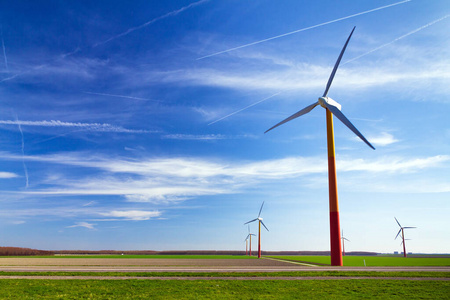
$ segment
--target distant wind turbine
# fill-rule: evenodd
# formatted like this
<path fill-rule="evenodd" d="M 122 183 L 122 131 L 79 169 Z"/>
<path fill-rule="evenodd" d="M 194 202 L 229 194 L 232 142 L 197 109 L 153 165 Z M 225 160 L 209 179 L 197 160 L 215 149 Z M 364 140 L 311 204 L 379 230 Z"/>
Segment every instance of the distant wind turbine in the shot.
<path fill-rule="evenodd" d="M 340 232 L 340 225 L 338 203 L 337 181 L 336 172 L 335 154 L 334 139 L 333 120 L 332 116 L 334 115 L 371 148 L 375 149 L 367 140 L 345 116 L 341 111 L 341 105 L 327 96 L 331 85 L 343 55 L 350 39 L 356 27 L 354 27 L 349 36 L 335 64 L 325 89 L 323 96 L 319 98 L 317 102 L 310 105 L 301 110 L 270 128 L 265 133 L 285 123 L 301 116 L 309 112 L 314 108 L 319 105 L 326 109 L 327 135 L 328 157 L 329 198 L 330 220 L 330 233 L 331 255 L 331 266 L 342 266 L 342 254 Z"/>
<path fill-rule="evenodd" d="M 403 243 L 403 249 L 404 257 L 407 257 L 405 242 L 405 240 L 404 229 L 408 229 L 417 228 L 415 227 L 402 227 L 398 220 L 394 217 L 394 218 L 399 226 L 400 228 L 395 238 L 396 239 L 400 234 L 401 232 L 402 241 L 401 246 Z"/>
<path fill-rule="evenodd" d="M 345 256 L 345 245 L 344 240 L 348 241 L 349 242 L 351 241 L 349 240 L 348 239 L 344 237 L 343 230 L 342 231 L 341 239 L 342 241 L 342 255 Z"/>
<path fill-rule="evenodd" d="M 264 220 L 260 217 L 262 209 L 264 204 L 264 201 L 262 204 L 257 218 L 252 220 L 245 223 L 243 225 L 248 224 L 255 221 L 258 221 L 259 225 L 258 238 L 258 258 L 261 258 L 261 224 L 264 226 L 267 231 L 269 231 L 265 224 L 264 224 L 262 220 Z"/>
<path fill-rule="evenodd" d="M 251 238 L 252 236 L 256 236 L 255 234 L 251 234 L 250 231 L 250 227 L 248 224 L 248 234 L 245 240 L 246 242 L 246 255 L 251 256 Z M 248 244 L 247 244 L 249 241 L 249 252 L 248 249 Z"/>

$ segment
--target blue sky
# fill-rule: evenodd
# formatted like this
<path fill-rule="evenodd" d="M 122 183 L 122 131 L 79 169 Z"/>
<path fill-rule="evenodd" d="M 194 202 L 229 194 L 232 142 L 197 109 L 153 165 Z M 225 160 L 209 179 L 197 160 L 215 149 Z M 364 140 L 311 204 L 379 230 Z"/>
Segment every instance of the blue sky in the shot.
<path fill-rule="evenodd" d="M 265 201 L 262 217 L 270 232 L 263 232 L 263 250 L 329 250 L 329 225 L 325 112 L 321 107 L 264 135 L 264 131 L 288 116 L 314 102 L 321 96 L 335 61 L 352 28 L 357 26 L 328 95 L 342 105 L 342 111 L 377 149 L 372 150 L 335 118 L 335 134 L 341 226 L 350 242 L 346 244 L 346 251 L 362 250 L 384 252 L 401 251 L 400 241 L 394 239 L 398 229 L 394 216 L 405 226 L 419 227 L 406 232 L 408 252 L 450 253 L 450 202 L 450 128 L 448 124 L 450 61 L 450 11 L 447 0 L 377 1 L 185 1 L 9 1 L 0 11 L 2 47 L 0 65 L 0 245 L 49 249 L 145 249 L 164 250 L 187 249 L 244 249 L 247 227 L 242 224 L 256 217 L 261 203 Z"/>

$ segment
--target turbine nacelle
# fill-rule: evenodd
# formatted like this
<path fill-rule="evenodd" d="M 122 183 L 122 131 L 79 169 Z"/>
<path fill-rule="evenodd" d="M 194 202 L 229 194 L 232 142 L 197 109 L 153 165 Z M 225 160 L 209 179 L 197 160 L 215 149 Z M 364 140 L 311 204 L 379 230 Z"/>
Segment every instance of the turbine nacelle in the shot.
<path fill-rule="evenodd" d="M 335 107 L 341 111 L 341 105 L 337 102 L 329 97 L 320 97 L 318 100 L 318 104 L 324 108 L 327 109 L 325 108 L 330 107 L 327 105 L 331 105 Z"/>

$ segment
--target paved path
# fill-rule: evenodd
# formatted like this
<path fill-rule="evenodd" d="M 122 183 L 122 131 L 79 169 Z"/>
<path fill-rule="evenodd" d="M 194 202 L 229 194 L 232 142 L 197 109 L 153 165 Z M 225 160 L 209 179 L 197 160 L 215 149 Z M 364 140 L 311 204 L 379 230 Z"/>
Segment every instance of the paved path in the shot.
<path fill-rule="evenodd" d="M 261 267 L 257 268 L 253 267 L 182 267 L 156 267 L 120 266 L 116 267 L 106 266 L 0 266 L 0 271 L 13 272 L 275 272 L 298 271 L 314 272 L 329 271 L 365 271 L 388 272 L 450 272 L 450 267 L 305 267 L 301 266 L 287 267 Z"/>
<path fill-rule="evenodd" d="M 318 266 L 303 264 L 297 262 L 293 262 L 267 259 L 128 259 L 66 258 L 3 258 L 0 258 L 0 271 L 11 272 L 270 272 L 303 271 L 315 272 L 320 271 L 366 271 L 389 272 L 450 272 L 450 267 L 345 267 Z"/>

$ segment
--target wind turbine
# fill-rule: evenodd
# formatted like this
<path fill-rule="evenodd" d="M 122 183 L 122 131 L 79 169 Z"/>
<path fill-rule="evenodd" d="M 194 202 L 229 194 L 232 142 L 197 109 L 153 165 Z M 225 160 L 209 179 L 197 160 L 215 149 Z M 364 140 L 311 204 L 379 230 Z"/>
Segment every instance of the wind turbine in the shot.
<path fill-rule="evenodd" d="M 400 228 L 395 238 L 396 240 L 400 233 L 401 233 L 402 240 L 403 248 L 404 257 L 407 257 L 405 242 L 404 229 L 408 229 L 417 228 L 415 227 L 402 227 L 398 220 L 394 217 L 394 218 L 399 226 Z"/>
<path fill-rule="evenodd" d="M 246 255 L 252 256 L 251 255 L 251 238 L 252 236 L 256 236 L 255 234 L 251 234 L 250 232 L 250 228 L 248 224 L 248 234 L 245 240 L 246 241 Z M 247 242 L 249 239 L 249 253 L 247 250 L 248 249 Z"/>
<path fill-rule="evenodd" d="M 342 237 L 341 235 L 342 244 L 342 248 L 343 252 L 342 250 L 342 255 L 345 256 L 345 249 L 344 240 L 351 242 L 350 241 L 349 239 L 348 241 L 348 239 L 344 237 L 343 233 L 343 229 L 342 232 Z"/>
<path fill-rule="evenodd" d="M 264 201 L 263 201 L 257 218 L 252 220 L 245 223 L 243 225 L 248 224 L 255 221 L 258 221 L 259 225 L 258 240 L 258 258 L 261 258 L 261 224 L 264 226 L 267 231 L 269 231 L 267 227 L 265 225 L 262 220 L 264 220 L 260 217 L 261 213 L 264 203 Z"/>
<path fill-rule="evenodd" d="M 326 86 L 323 96 L 318 99 L 318 101 L 306 107 L 270 128 L 265 133 L 285 123 L 301 116 L 309 112 L 318 105 L 322 106 L 326 111 L 327 135 L 328 161 L 329 200 L 330 220 L 330 235 L 331 257 L 331 266 L 342 266 L 342 259 L 340 231 L 340 225 L 338 203 L 337 181 L 336 174 L 335 151 L 334 143 L 333 114 L 337 118 L 370 147 L 375 149 L 367 140 L 345 116 L 341 111 L 341 105 L 329 97 L 327 96 L 332 82 L 349 41 L 356 27 L 354 27 L 349 36 L 335 64 Z"/>

